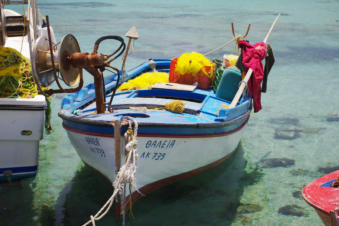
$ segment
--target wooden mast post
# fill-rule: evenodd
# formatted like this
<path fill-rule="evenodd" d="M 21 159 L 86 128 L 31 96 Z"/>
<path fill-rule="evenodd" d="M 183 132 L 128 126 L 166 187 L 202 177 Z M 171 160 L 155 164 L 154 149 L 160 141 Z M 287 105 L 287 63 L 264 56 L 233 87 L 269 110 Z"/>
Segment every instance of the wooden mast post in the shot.
<path fill-rule="evenodd" d="M 113 125 L 114 127 L 114 133 L 115 157 L 115 175 L 117 175 L 120 169 L 121 165 L 121 136 L 120 131 L 121 133 L 121 127 L 120 120 L 115 120 Z M 115 208 L 116 213 L 115 213 L 117 217 L 120 217 L 121 212 L 121 208 L 125 208 L 121 205 L 122 203 L 121 197 L 118 196 L 118 201 L 116 204 L 116 210 Z"/>
<path fill-rule="evenodd" d="M 132 26 L 129 31 L 124 35 L 129 38 L 128 43 L 123 60 L 121 69 L 122 73 L 122 82 L 124 82 L 125 72 L 124 72 L 126 60 L 128 55 L 132 39 L 133 40 L 137 40 L 139 37 L 138 33 L 135 26 Z"/>
<path fill-rule="evenodd" d="M 116 173 L 118 172 L 121 166 L 121 138 L 120 129 L 121 125 L 119 120 L 115 120 L 114 123 L 114 132 L 115 150 L 115 159 Z"/>

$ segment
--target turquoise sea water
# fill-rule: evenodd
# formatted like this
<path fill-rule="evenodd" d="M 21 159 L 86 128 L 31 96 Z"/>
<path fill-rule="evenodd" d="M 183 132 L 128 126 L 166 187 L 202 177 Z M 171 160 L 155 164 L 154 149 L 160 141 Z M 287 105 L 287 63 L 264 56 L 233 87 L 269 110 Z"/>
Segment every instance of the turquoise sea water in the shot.
<path fill-rule="evenodd" d="M 339 73 L 339 0 L 261 1 L 212 0 L 208 1 L 169 0 L 165 1 L 145 0 L 115 1 L 104 0 L 98 1 L 57 1 L 47 0 L 39 2 L 41 11 L 44 15 L 48 14 L 58 41 L 64 34 L 71 33 L 77 37 L 82 51 L 91 52 L 96 39 L 104 35 L 124 35 L 131 26 L 137 26 L 140 37 L 135 43 L 135 51 L 128 59 L 127 68 L 134 67 L 149 58 L 173 57 L 189 51 L 206 52 L 232 38 L 230 23 L 235 22 L 236 33 L 245 32 L 248 23 L 253 25 L 247 38 L 253 42 L 261 42 L 278 12 L 281 16 L 269 40 L 274 50 L 276 62 L 269 77 L 268 92 L 262 95 L 263 111 L 252 115 L 239 146 L 231 158 L 219 166 L 202 174 L 159 190 L 136 202 L 133 207 L 134 219 L 127 217 L 127 225 L 318 225 L 322 224 L 316 213 L 301 198 L 301 190 L 304 185 L 329 172 L 339 168 Z M 9 184 L 0 184 L 0 225 L 80 225 L 88 220 L 90 215 L 96 213 L 112 193 L 112 186 L 100 175 L 83 165 L 69 141 L 57 115 L 62 95 L 53 98 L 52 126 L 54 130 L 52 134 L 45 134 L 40 146 L 39 171 L 35 178 Z M 113 210 L 96 225 L 121 225 L 121 221 L 116 219 Z M 236 47 L 229 46 L 211 57 L 220 57 L 225 53 L 233 53 Z M 111 46 L 107 42 L 99 49 L 109 52 Z M 91 81 L 91 76 L 85 73 L 87 83 Z"/>

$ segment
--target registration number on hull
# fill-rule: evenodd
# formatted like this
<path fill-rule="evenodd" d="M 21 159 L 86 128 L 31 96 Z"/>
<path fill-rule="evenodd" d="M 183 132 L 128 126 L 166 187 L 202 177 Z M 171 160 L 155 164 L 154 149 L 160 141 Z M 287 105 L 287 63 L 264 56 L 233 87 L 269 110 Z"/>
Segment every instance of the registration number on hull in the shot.
<path fill-rule="evenodd" d="M 140 159 L 161 160 L 164 160 L 169 151 L 173 149 L 174 148 L 176 144 L 176 140 L 159 140 L 155 139 L 157 140 L 147 140 L 144 147 L 146 151 L 142 152 L 139 156 Z"/>

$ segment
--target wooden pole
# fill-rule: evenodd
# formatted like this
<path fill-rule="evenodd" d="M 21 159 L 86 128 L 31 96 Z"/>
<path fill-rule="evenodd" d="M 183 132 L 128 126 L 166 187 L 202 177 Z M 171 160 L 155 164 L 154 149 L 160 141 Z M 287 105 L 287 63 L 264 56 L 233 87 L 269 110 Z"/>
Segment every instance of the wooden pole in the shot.
<path fill-rule="evenodd" d="M 128 43 L 127 46 L 124 57 L 121 69 L 123 71 L 124 70 L 126 61 L 128 54 L 132 39 L 132 38 L 129 37 Z"/>
<path fill-rule="evenodd" d="M 117 120 L 115 121 L 114 122 L 114 133 L 115 151 L 115 159 L 116 173 L 118 172 L 121 166 L 121 144 L 120 146 L 121 141 L 120 126 L 121 128 L 120 122 L 121 121 Z"/>
<path fill-rule="evenodd" d="M 115 156 L 115 175 L 117 175 L 120 169 L 121 165 L 121 138 L 120 129 L 121 127 L 120 120 L 115 120 L 113 124 L 114 128 L 114 132 Z M 117 196 L 118 203 L 117 201 L 116 206 L 116 215 L 119 219 L 121 215 L 121 208 L 125 208 L 124 207 L 122 204 L 122 197 Z"/>
<path fill-rule="evenodd" d="M 235 107 L 239 100 L 240 100 L 241 96 L 243 93 L 248 81 L 250 78 L 253 72 L 254 71 L 250 68 L 247 72 L 245 77 L 242 81 L 240 86 L 238 90 L 229 107 L 231 108 Z M 263 41 L 265 44 L 267 41 L 267 40 L 271 33 L 278 20 L 280 16 L 280 12 L 277 17 L 276 17 L 269 30 L 266 36 Z"/>
<path fill-rule="evenodd" d="M 129 38 L 127 47 L 125 53 L 124 58 L 123 60 L 121 69 L 122 73 L 122 77 L 121 81 L 124 82 L 125 77 L 124 79 L 125 74 L 124 69 L 125 69 L 125 65 L 129 50 L 131 43 L 131 42 L 133 39 L 135 40 L 139 38 L 139 36 L 135 26 L 134 26 L 124 35 Z"/>

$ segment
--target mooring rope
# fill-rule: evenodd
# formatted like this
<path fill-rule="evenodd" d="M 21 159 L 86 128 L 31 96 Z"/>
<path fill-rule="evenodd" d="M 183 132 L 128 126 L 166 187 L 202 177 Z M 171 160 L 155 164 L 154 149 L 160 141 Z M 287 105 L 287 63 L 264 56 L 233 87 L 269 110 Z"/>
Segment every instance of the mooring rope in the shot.
<path fill-rule="evenodd" d="M 216 52 L 220 50 L 230 44 L 235 40 L 236 40 L 235 36 L 234 38 L 226 42 L 220 46 L 203 54 L 204 55 L 206 56 Z"/>
<path fill-rule="evenodd" d="M 89 220 L 82 225 L 85 226 L 91 224 L 95 226 L 95 222 L 103 218 L 107 213 L 110 209 L 113 203 L 115 198 L 118 193 L 122 193 L 126 184 L 130 184 L 136 188 L 136 180 L 135 176 L 136 170 L 136 161 L 138 156 L 136 152 L 137 150 L 137 143 L 136 136 L 137 138 L 138 123 L 134 118 L 126 117 L 123 119 L 127 119 L 129 123 L 129 127 L 125 135 L 127 139 L 127 143 L 125 147 L 126 149 L 126 156 L 125 163 L 121 167 L 118 172 L 113 183 L 114 190 L 112 195 L 107 201 L 95 215 L 91 215 Z M 132 130 L 132 122 L 134 125 L 134 130 Z M 126 208 L 123 205 L 122 208 Z M 125 223 L 123 221 L 123 226 Z"/>

